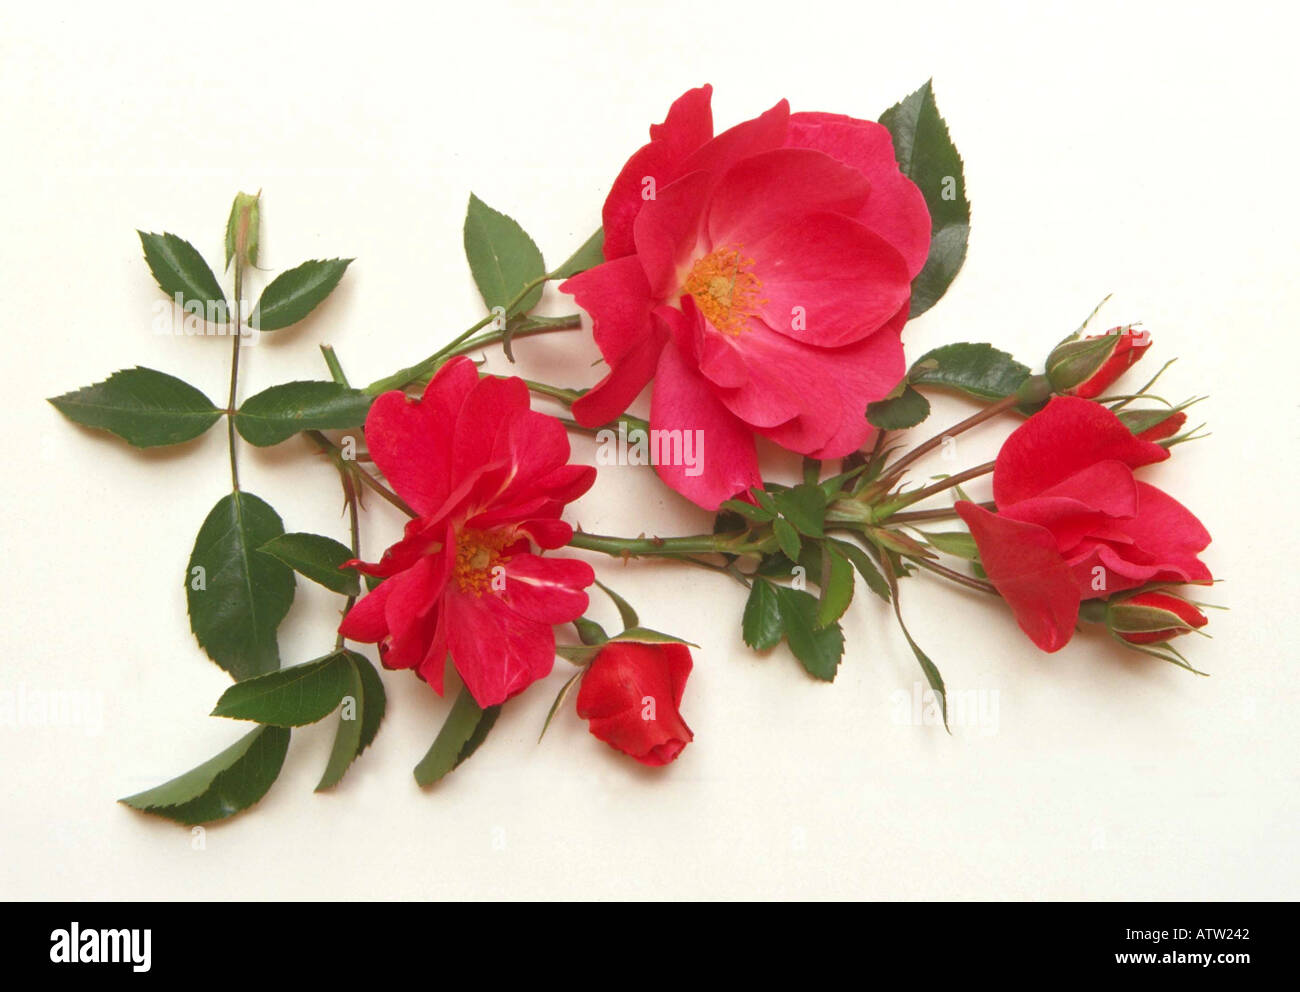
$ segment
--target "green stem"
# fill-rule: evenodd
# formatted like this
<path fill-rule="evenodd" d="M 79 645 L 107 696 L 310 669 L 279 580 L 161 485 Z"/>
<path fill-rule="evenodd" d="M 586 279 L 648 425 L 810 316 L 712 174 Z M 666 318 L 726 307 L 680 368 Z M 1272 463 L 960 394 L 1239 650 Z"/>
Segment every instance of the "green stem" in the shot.
<path fill-rule="evenodd" d="M 946 438 L 953 437 L 1016 406 L 1020 400 L 1018 395 L 1013 393 L 962 421 L 947 430 L 925 442 L 901 457 L 885 470 L 883 477 L 887 481 L 896 478 L 903 470 L 943 443 Z"/>
<path fill-rule="evenodd" d="M 406 502 L 376 479 L 353 460 L 347 460 L 347 465 L 356 478 L 402 512 L 413 518 L 419 515 Z M 341 454 L 342 449 L 317 429 L 302 432 L 324 450 L 343 461 Z"/>
<path fill-rule="evenodd" d="M 523 381 L 530 391 L 545 396 L 558 400 L 567 406 L 571 406 L 583 395 L 582 391 L 559 387 L 533 380 L 524 379 Z M 498 378 L 511 378 L 508 376 L 498 376 Z"/>
<path fill-rule="evenodd" d="M 954 508 L 941 509 L 903 512 L 892 514 L 889 518 L 890 523 L 896 525 L 928 521 L 952 520 L 960 516 Z M 996 505 L 993 501 L 984 501 L 975 505 L 988 509 L 995 509 Z"/>
<path fill-rule="evenodd" d="M 374 395 L 394 389 L 402 389 L 412 383 L 430 375 L 449 358 L 455 356 L 462 348 L 469 347 L 473 336 L 496 319 L 496 314 L 489 313 L 463 332 L 441 349 L 421 362 L 375 382 L 366 387 L 366 391 Z M 550 279 L 549 273 L 529 281 L 504 308 L 507 315 L 532 291 Z M 497 340 L 507 333 L 504 329 L 493 332 Z M 549 326 L 547 330 L 557 329 Z"/>
<path fill-rule="evenodd" d="M 963 586 L 994 595 L 1001 596 L 992 584 L 961 573 L 936 563 L 920 556 L 908 555 L 907 557 L 921 567 L 931 572 Z"/>
<path fill-rule="evenodd" d="M 235 259 L 234 286 L 234 326 L 229 394 L 227 408 L 228 442 L 231 477 L 233 491 L 238 492 L 240 488 L 236 450 L 237 446 L 234 415 L 236 408 L 238 375 L 242 328 L 242 305 L 243 261 L 242 246 Z"/>
<path fill-rule="evenodd" d="M 975 478 L 988 474 L 994 470 L 995 461 L 990 461 L 961 472 L 928 486 L 910 493 L 903 494 L 878 508 L 874 516 L 875 522 L 881 522 L 892 517 L 893 513 L 902 508 L 916 503 Z"/>
<path fill-rule="evenodd" d="M 320 349 L 331 375 L 333 381 L 346 387 L 350 385 L 332 346 L 327 344 L 321 344 Z"/>
<path fill-rule="evenodd" d="M 350 473 L 341 459 L 335 459 L 349 515 L 350 533 L 350 546 L 353 559 L 360 560 L 358 501 L 357 492 Z M 347 597 L 343 613 L 345 618 L 357 601 L 357 595 L 353 594 Z M 343 649 L 344 637 L 340 631 L 336 636 L 335 650 Z"/>
<path fill-rule="evenodd" d="M 776 546 L 775 538 L 769 536 L 758 538 L 746 532 L 735 534 L 714 534 L 667 538 L 651 537 L 625 538 L 579 532 L 574 534 L 568 546 L 621 558 L 651 556 L 679 557 L 683 555 L 710 553 L 732 554 L 757 553 L 773 550 Z"/>

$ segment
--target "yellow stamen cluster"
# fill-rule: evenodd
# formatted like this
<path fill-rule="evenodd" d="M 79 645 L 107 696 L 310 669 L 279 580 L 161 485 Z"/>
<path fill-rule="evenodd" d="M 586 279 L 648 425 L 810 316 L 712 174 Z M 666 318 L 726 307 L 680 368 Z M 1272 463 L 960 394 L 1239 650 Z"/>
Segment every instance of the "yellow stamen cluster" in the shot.
<path fill-rule="evenodd" d="M 695 262 L 683 284 L 684 291 L 693 297 L 702 313 L 716 329 L 735 337 L 745 329 L 747 318 L 756 313 L 758 307 L 768 301 L 756 298 L 762 284 L 751 270 L 755 260 L 743 256 L 743 245 L 732 245 L 717 249 Z"/>
<path fill-rule="evenodd" d="M 466 529 L 457 534 L 456 558 L 454 577 L 461 591 L 480 596 L 492 583 L 494 569 L 510 558 L 501 554 L 502 549 L 511 539 L 509 531 L 481 531 Z"/>

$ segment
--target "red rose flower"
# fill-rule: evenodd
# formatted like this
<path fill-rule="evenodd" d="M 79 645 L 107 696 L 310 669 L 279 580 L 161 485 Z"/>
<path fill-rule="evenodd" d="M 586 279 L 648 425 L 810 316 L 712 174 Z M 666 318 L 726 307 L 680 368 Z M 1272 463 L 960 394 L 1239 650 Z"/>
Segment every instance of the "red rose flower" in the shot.
<path fill-rule="evenodd" d="M 684 644 L 611 641 L 594 657 L 583 677 L 577 700 L 577 715 L 589 721 L 590 733 L 645 765 L 661 766 L 671 762 L 694 737 L 679 711 L 685 684 L 692 667 L 690 651 Z"/>
<path fill-rule="evenodd" d="M 955 505 L 977 543 L 983 569 L 1011 607 L 1022 629 L 1043 651 L 1056 651 L 1071 638 L 1082 600 L 1102 597 L 1151 582 L 1176 581 L 1208 582 L 1212 575 L 1197 556 L 1211 537 L 1192 513 L 1159 489 L 1135 479 L 1132 469 L 1170 457 L 1165 447 L 1135 437 L 1113 412 L 1098 404 L 1074 397 L 1057 397 L 1010 435 L 997 456 L 993 478 L 996 514 L 964 500 Z"/>
<path fill-rule="evenodd" d="M 378 644 L 386 668 L 412 668 L 441 695 L 447 654 L 480 707 L 495 706 L 550 672 L 554 658 L 553 625 L 570 621 L 584 613 L 594 573 L 586 562 L 535 555 L 530 547 L 559 548 L 572 539 L 572 527 L 559 519 L 563 507 L 589 489 L 596 475 L 592 467 L 566 464 L 571 450 L 565 429 L 557 419 L 530 410 L 528 390 L 520 379 L 480 378 L 471 360 L 457 357 L 439 369 L 417 403 L 398 390 L 382 394 L 373 403 L 364 428 L 369 452 L 395 491 L 419 514 L 377 564 L 348 562 L 360 571 L 387 579 L 354 606 L 339 628 L 345 638 Z"/>
<path fill-rule="evenodd" d="M 872 431 L 865 419 L 866 405 L 887 395 L 906 371 L 899 335 L 908 316 L 911 281 L 927 259 L 931 224 L 923 195 L 898 169 L 889 132 L 880 124 L 822 112 L 790 114 L 786 102 L 715 137 L 710 107 L 710 86 L 686 92 L 619 173 L 603 209 L 606 262 L 562 284 L 591 315 L 597 344 L 610 368 L 608 375 L 573 406 L 575 419 L 587 426 L 601 426 L 621 413 L 653 378 L 650 428 L 661 431 L 699 431 L 706 443 L 704 472 L 661 463 L 657 470 L 667 484 L 705 508 L 715 509 L 722 501 L 760 482 L 753 434 L 763 435 L 787 449 L 820 458 L 837 458 L 861 447 Z"/>
<path fill-rule="evenodd" d="M 1108 625 L 1119 638 L 1134 644 L 1166 643 L 1174 637 L 1205 626 L 1209 620 L 1196 606 L 1176 595 L 1159 591 L 1149 591 L 1131 596 L 1110 605 L 1107 618 Z M 1160 627 L 1163 622 L 1169 626 Z"/>

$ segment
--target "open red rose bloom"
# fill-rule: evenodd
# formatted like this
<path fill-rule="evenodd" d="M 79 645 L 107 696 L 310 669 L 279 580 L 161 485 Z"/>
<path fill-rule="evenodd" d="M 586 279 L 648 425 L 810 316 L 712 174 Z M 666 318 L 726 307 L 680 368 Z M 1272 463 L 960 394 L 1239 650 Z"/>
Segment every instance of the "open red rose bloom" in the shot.
<path fill-rule="evenodd" d="M 521 379 L 480 378 L 471 360 L 459 357 L 447 363 L 430 382 L 418 402 L 395 390 L 377 397 L 366 420 L 365 434 L 370 454 L 395 491 L 419 514 L 377 564 L 347 563 L 364 573 L 386 579 L 348 612 L 339 631 L 348 639 L 377 643 L 386 668 L 413 669 L 440 694 L 448 654 L 479 707 L 497 705 L 551 671 L 555 654 L 553 625 L 574 620 L 585 611 L 594 572 L 584 561 L 535 555 L 531 546 L 552 550 L 569 542 L 573 528 L 558 518 L 566 504 L 584 493 L 595 480 L 595 468 L 567 464 L 571 446 L 560 421 L 530 409 L 528 391 Z"/>
<path fill-rule="evenodd" d="M 991 582 L 1008 602 L 1024 632 L 1044 651 L 1058 651 L 1074 633 L 1081 601 L 1156 582 L 1209 582 L 1212 576 L 1197 554 L 1210 543 L 1210 535 L 1191 512 L 1158 488 L 1135 479 L 1133 469 L 1169 458 L 1166 448 L 1136 437 L 1108 408 L 1081 398 L 1057 397 L 1010 435 L 997 458 L 992 482 L 997 513 L 963 500 L 955 505 L 978 545 L 981 562 Z"/>
<path fill-rule="evenodd" d="M 889 130 L 878 124 L 831 113 L 790 113 L 786 103 L 714 137 L 710 86 L 684 93 L 620 172 L 603 208 L 606 262 L 562 284 L 591 315 L 597 344 L 610 368 L 608 376 L 573 406 L 574 417 L 585 426 L 599 426 L 619 415 L 653 379 L 650 424 L 653 431 L 702 431 L 704 472 L 692 475 L 679 465 L 657 466 L 666 484 L 708 509 L 760 482 L 754 435 L 761 435 L 790 450 L 823 459 L 842 457 L 864 445 L 870 434 L 865 407 L 889 394 L 906 370 L 900 334 L 908 316 L 912 281 L 926 261 L 932 227 L 923 195 L 898 169 Z"/>

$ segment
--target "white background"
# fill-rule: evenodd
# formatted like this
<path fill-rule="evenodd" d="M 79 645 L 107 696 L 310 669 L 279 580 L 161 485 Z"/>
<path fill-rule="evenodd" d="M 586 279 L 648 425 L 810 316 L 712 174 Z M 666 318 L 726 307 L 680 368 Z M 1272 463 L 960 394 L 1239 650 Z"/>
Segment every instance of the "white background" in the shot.
<path fill-rule="evenodd" d="M 472 897 L 1294 898 L 1297 894 L 1295 473 L 1296 247 L 1295 25 L 1282 6 L 1129 3 L 1027 4 L 632 4 L 298 5 L 30 5 L 8 10 L 0 37 L 0 230 L 7 427 L 0 688 L 9 692 L 82 692 L 103 707 L 97 726 L 0 726 L 0 896 L 29 898 Z M 391 707 L 381 736 L 332 795 L 312 795 L 333 735 L 333 721 L 296 733 L 280 781 L 254 811 L 208 829 L 203 851 L 184 829 L 113 802 L 187 769 L 233 741 L 245 728 L 206 715 L 228 681 L 188 633 L 181 575 L 199 522 L 228 488 L 224 428 L 180 449 L 145 454 L 66 422 L 42 400 L 138 363 L 174 372 L 223 400 L 229 360 L 225 340 L 156 338 L 149 328 L 156 294 L 134 229 L 176 231 L 217 261 L 234 191 L 264 189 L 263 264 L 276 271 L 311 257 L 356 256 L 340 289 L 316 316 L 244 353 L 242 395 L 291 378 L 325 377 L 316 345 L 332 342 L 354 381 L 367 382 L 426 355 L 482 314 L 461 254 L 461 222 L 469 190 L 519 219 L 556 263 L 593 230 L 610 179 L 683 89 L 712 81 L 720 128 L 774 104 L 873 117 L 930 76 L 965 163 L 974 224 L 967 265 L 946 299 L 905 333 L 910 356 L 953 340 L 991 340 L 1034 365 L 1110 291 L 1104 326 L 1139 319 L 1156 335 L 1143 372 L 1177 355 L 1164 395 L 1212 394 L 1196 411 L 1215 433 L 1145 474 L 1198 512 L 1216 538 L 1205 558 L 1219 577 L 1211 640 L 1186 643 L 1205 680 L 1086 635 L 1055 656 L 1039 655 L 996 603 L 925 578 L 905 586 L 905 611 L 953 690 L 998 707 L 983 726 L 914 726 L 906 704 L 919 672 L 884 607 L 861 590 L 845 624 L 850 646 L 834 685 L 812 682 L 783 649 L 757 658 L 738 639 L 743 590 L 725 578 L 669 565 L 597 563 L 599 573 L 638 604 L 646 623 L 700 643 L 683 710 L 697 738 L 671 768 L 645 770 L 595 740 L 568 710 L 539 746 L 535 739 L 567 664 L 511 704 L 474 760 L 427 794 L 410 777 L 449 706 L 408 673 L 384 673 Z M 291 529 L 344 534 L 333 469 L 296 441 L 271 451 L 241 451 L 245 487 L 271 501 Z M 643 469 L 610 468 L 568 517 L 597 532 L 694 534 L 710 523 Z M 338 599 L 303 581 L 281 637 L 286 664 L 328 650 Z M 574 386 L 595 381 L 589 335 L 572 333 L 518 345 L 526 374 Z M 396 535 L 401 521 L 372 499 L 362 545 L 373 556 Z M 991 426 L 960 443 L 962 465 L 988 458 L 1005 429 Z M 928 426 L 938 428 L 972 408 L 946 399 Z M 568 312 L 553 289 L 547 311 Z"/>

